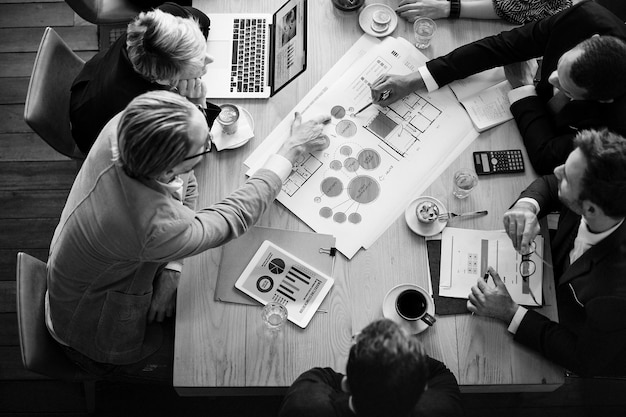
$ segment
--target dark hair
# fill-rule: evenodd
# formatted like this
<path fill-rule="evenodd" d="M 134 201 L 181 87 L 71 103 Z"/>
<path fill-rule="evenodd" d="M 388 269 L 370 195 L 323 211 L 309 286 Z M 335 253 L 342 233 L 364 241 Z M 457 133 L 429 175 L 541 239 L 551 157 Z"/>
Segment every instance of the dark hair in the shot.
<path fill-rule="evenodd" d="M 607 100 L 619 97 L 626 93 L 626 42 L 613 36 L 594 36 L 578 44 L 575 48 L 580 48 L 584 51 L 571 66 L 570 77 L 575 84 L 587 91 L 586 99 L 595 100 Z"/>
<path fill-rule="evenodd" d="M 186 98 L 174 93 L 160 90 L 155 90 L 141 95 L 132 100 L 123 112 L 117 130 L 119 154 L 119 161 L 127 175 L 133 178 L 141 178 L 154 179 L 181 163 L 190 151 L 192 146 L 189 140 L 188 129 L 195 106 Z"/>
<path fill-rule="evenodd" d="M 580 132 L 574 140 L 574 145 L 580 149 L 586 159 L 587 167 L 582 177 L 579 201 L 588 200 L 598 205 L 603 211 L 605 215 L 612 217 L 626 217 L 626 139 L 605 129 L 597 131 L 593 130 L 585 130 Z"/>
<path fill-rule="evenodd" d="M 385 319 L 374 322 L 365 327 L 358 337 L 355 345 L 351 348 L 346 369 L 347 377 L 354 407 L 359 417 L 407 416 L 416 404 L 424 390 L 428 376 L 426 357 L 419 342 L 415 337 L 407 335 L 398 325 L 390 320 Z"/>

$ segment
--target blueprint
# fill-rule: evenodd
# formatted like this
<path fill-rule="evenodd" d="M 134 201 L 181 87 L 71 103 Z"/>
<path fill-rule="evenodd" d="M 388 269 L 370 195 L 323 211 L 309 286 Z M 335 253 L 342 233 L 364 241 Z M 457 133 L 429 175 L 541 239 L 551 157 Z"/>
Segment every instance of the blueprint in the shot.
<path fill-rule="evenodd" d="M 390 73 L 400 74 L 414 71 L 426 62 L 427 58 L 404 39 L 387 38 L 363 53 L 346 68 L 342 75 L 330 79 L 328 74 L 293 110 L 302 112 L 303 121 L 324 113 L 333 117 L 323 132 L 330 138 L 330 148 L 303 157 L 292 174 L 284 183 L 278 200 L 317 232 L 332 234 L 337 238 L 337 248 L 349 259 L 362 247 L 368 248 L 403 211 L 413 196 L 422 192 L 477 135 L 467 114 L 447 87 L 431 93 L 421 92 L 412 93 L 386 108 L 371 106 L 357 115 L 358 110 L 371 102 L 369 85 L 381 74 Z M 250 174 L 263 164 L 269 154 L 276 151 L 288 134 L 293 112 L 292 112 L 245 162 Z"/>

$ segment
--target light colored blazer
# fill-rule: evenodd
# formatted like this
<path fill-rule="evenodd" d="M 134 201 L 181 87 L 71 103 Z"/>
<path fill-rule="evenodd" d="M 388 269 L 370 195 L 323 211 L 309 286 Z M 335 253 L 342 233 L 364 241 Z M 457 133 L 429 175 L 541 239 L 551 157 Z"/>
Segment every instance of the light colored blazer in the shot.
<path fill-rule="evenodd" d="M 147 323 L 147 313 L 151 302 L 154 277 L 166 263 L 191 256 L 220 245 L 243 234 L 255 222 L 280 191 L 281 181 L 273 171 L 261 169 L 236 191 L 222 201 L 197 212 L 182 204 L 156 183 L 145 183 L 127 176 L 121 167 L 112 160 L 112 150 L 117 144 L 116 130 L 121 115 L 117 115 L 107 124 L 93 146 L 74 183 L 52 240 L 48 264 L 48 286 L 51 318 L 56 334 L 71 347 L 98 362 L 114 364 L 128 364 L 141 360 L 155 351 L 161 343 L 160 325 Z"/>

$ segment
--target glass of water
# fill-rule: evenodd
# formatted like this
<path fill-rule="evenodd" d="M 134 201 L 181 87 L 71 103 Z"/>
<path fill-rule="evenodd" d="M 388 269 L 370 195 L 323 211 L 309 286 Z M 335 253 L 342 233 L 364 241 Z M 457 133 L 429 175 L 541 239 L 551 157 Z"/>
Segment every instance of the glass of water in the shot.
<path fill-rule="evenodd" d="M 467 198 L 471 192 L 476 186 L 478 182 L 478 178 L 474 171 L 470 169 L 460 169 L 454 173 L 453 182 L 453 192 L 454 196 L 460 199 Z"/>
<path fill-rule="evenodd" d="M 269 302 L 263 307 L 261 315 L 266 328 L 272 331 L 279 331 L 284 325 L 287 319 L 287 308 L 282 304 L 273 302 Z"/>
<path fill-rule="evenodd" d="M 428 48 L 433 37 L 437 29 L 437 25 L 432 19 L 425 17 L 420 17 L 415 20 L 413 27 L 416 41 L 415 46 L 419 49 L 423 49 Z"/>

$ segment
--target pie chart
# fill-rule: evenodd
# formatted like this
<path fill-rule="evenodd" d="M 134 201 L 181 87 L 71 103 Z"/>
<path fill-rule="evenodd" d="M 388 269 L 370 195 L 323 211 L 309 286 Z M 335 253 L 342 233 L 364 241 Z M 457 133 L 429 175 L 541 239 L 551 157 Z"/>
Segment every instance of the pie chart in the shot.
<path fill-rule="evenodd" d="M 285 263 L 282 259 L 278 258 L 273 258 L 269 263 L 268 267 L 270 271 L 271 272 L 278 275 L 283 273 L 285 268 Z"/>

